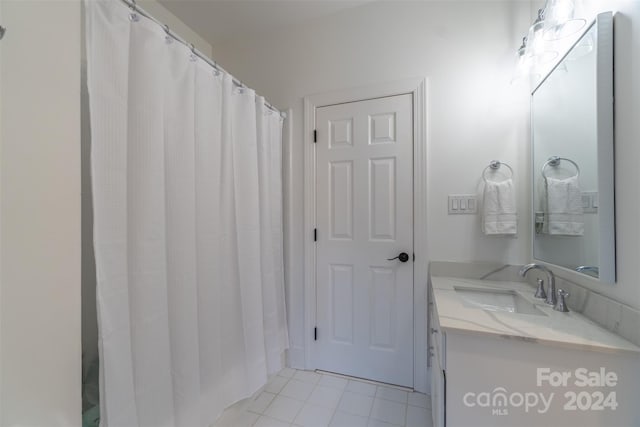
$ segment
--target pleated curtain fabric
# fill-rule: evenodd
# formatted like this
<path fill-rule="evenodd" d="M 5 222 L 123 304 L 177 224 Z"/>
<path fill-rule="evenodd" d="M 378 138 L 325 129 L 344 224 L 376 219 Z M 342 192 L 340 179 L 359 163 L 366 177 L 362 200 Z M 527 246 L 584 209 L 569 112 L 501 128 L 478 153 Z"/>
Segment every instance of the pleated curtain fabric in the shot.
<path fill-rule="evenodd" d="M 282 122 L 251 89 L 237 89 L 229 75 L 218 75 L 206 62 L 192 57 L 189 49 L 178 42 L 168 42 L 162 28 L 148 19 L 130 20 L 130 10 L 119 2 L 86 0 L 87 62 L 91 123 L 91 164 L 94 216 L 94 243 L 96 260 L 102 426 L 210 426 L 227 406 L 254 393 L 266 383 L 267 376 L 283 367 L 283 352 L 288 346 L 283 271 L 282 196 L 281 156 Z"/>
<path fill-rule="evenodd" d="M 256 106 L 258 146 L 259 195 L 261 218 L 261 259 L 263 290 L 263 309 L 268 374 L 274 374 L 282 368 L 281 356 L 284 349 L 288 348 L 289 341 L 286 320 L 286 313 L 284 287 L 283 243 L 284 239 L 283 232 L 282 161 L 282 118 L 266 107 L 264 98 L 259 97 Z"/>

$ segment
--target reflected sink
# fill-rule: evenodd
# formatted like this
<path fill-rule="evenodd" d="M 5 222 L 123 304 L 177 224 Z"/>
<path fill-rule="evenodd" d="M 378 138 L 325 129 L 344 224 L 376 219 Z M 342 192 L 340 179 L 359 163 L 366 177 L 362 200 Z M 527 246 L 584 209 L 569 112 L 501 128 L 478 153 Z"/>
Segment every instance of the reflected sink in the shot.
<path fill-rule="evenodd" d="M 506 312 L 533 315 L 546 316 L 546 314 L 540 310 L 532 303 L 527 300 L 514 291 L 510 290 L 490 289 L 454 286 L 454 289 L 459 296 L 466 307 L 475 308 L 479 308 L 487 311 L 498 312 Z"/>

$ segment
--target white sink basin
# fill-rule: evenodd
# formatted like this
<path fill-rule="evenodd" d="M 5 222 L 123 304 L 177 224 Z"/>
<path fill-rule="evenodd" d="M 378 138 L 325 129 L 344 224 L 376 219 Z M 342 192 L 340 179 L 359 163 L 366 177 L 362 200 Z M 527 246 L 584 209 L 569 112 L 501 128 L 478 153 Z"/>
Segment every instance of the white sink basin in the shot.
<path fill-rule="evenodd" d="M 454 286 L 454 289 L 459 296 L 466 307 L 483 309 L 483 310 L 495 312 L 506 312 L 531 315 L 546 316 L 546 314 L 540 310 L 532 303 L 521 296 L 516 292 L 511 290 L 489 289 Z"/>

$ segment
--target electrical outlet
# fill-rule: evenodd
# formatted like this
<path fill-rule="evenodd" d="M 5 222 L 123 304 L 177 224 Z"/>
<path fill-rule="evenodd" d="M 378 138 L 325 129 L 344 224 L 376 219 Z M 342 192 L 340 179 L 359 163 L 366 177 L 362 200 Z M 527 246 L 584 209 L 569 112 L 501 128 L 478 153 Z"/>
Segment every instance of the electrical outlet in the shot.
<path fill-rule="evenodd" d="M 594 214 L 598 212 L 598 192 L 582 192 L 583 213 L 588 214 Z"/>

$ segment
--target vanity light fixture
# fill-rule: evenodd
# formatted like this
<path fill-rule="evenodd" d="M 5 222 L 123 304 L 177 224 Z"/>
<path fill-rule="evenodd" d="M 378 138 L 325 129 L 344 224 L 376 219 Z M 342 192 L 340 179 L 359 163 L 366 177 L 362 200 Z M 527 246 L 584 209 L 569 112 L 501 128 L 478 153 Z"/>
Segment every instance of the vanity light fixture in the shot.
<path fill-rule="evenodd" d="M 516 66 L 515 71 L 510 84 L 519 84 L 527 78 L 528 84 L 531 85 L 539 79 L 540 75 L 534 71 L 534 62 L 532 57 L 527 55 L 527 37 L 523 37 L 521 46 L 517 49 Z"/>
<path fill-rule="evenodd" d="M 523 37 L 521 46 L 517 49 L 517 70 L 522 71 L 529 69 L 529 59 L 526 54 L 527 48 L 527 37 Z"/>
<path fill-rule="evenodd" d="M 526 50 L 527 41 L 527 37 L 523 37 L 521 46 L 517 49 L 516 66 L 515 71 L 511 81 L 511 85 L 521 80 L 525 76 L 529 74 L 530 68 L 525 54 Z"/>
<path fill-rule="evenodd" d="M 527 36 L 523 37 L 521 46 L 519 47 L 517 52 L 519 57 L 519 58 L 523 58 L 526 50 L 527 42 Z"/>
<path fill-rule="evenodd" d="M 543 38 L 548 41 L 553 41 L 561 39 L 576 33 L 582 29 L 586 24 L 586 20 L 581 18 L 575 18 L 575 0 L 548 0 L 545 8 L 548 12 L 545 22 L 544 29 L 544 34 Z"/>
<path fill-rule="evenodd" d="M 540 78 L 560 55 L 567 43 L 559 40 L 576 33 L 586 25 L 586 20 L 582 18 L 576 18 L 576 3 L 582 0 L 546 0 L 545 6 L 538 10 L 537 17 L 530 27 L 527 36 L 523 38 L 523 42 L 517 51 L 517 66 L 512 83 L 528 75 L 532 88 L 539 82 Z M 576 52 L 576 56 L 587 54 L 593 50 L 593 46 L 586 41 L 580 52 Z"/>
<path fill-rule="evenodd" d="M 542 65 L 548 63 L 556 58 L 559 54 L 559 53 L 548 48 L 548 43 L 543 37 L 545 26 L 545 8 L 538 10 L 537 18 L 531 26 L 528 33 L 525 56 L 532 61 L 533 65 Z"/>

